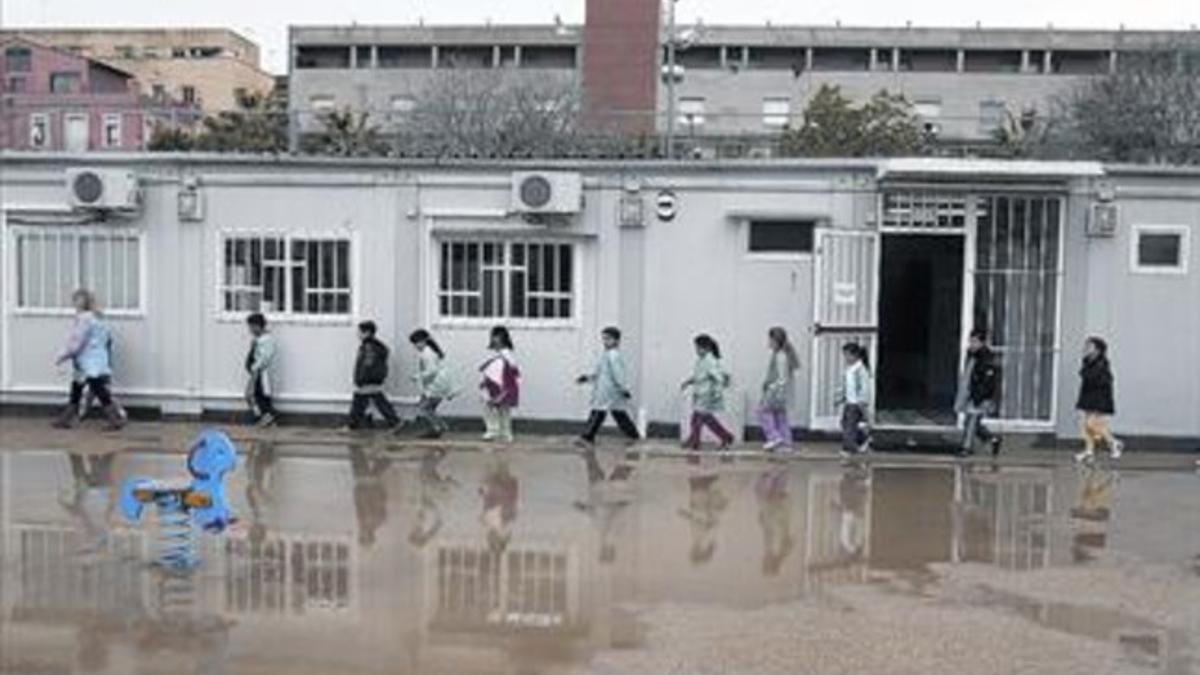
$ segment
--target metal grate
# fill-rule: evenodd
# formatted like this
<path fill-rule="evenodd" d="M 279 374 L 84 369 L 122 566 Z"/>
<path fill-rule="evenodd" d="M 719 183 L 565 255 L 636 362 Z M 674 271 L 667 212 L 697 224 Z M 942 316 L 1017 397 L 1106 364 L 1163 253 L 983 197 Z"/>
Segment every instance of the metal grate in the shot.
<path fill-rule="evenodd" d="M 1036 197 L 1012 195 L 994 195 L 977 197 L 974 285 L 974 327 L 987 329 L 1002 367 L 1000 419 L 1046 422 L 1052 419 L 1058 340 L 1058 300 L 1061 247 L 1061 200 L 1057 197 Z"/>
<path fill-rule="evenodd" d="M 351 313 L 352 287 L 351 242 L 347 237 L 300 237 L 265 235 L 224 236 L 222 244 L 222 276 L 220 292 L 225 312 L 257 311 L 273 315 L 345 315 Z"/>
<path fill-rule="evenodd" d="M 574 246 L 570 244 L 543 242 L 510 242 L 449 240 L 441 242 L 440 266 L 438 280 L 438 306 L 440 316 L 448 318 L 509 318 L 559 320 L 572 319 L 574 307 Z"/>
<path fill-rule="evenodd" d="M 967 226 L 969 197 L 963 194 L 925 191 L 889 191 L 882 194 L 882 230 L 887 231 L 914 232 L 943 231 L 964 232 Z"/>

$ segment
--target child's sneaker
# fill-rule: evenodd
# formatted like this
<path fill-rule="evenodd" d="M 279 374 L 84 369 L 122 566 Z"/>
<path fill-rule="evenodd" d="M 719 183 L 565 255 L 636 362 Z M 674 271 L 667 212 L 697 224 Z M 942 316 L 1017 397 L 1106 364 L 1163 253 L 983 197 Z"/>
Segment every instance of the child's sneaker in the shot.
<path fill-rule="evenodd" d="M 1110 454 L 1112 459 L 1118 459 L 1122 456 L 1124 448 L 1124 442 L 1118 439 L 1114 439 L 1110 448 Z"/>
<path fill-rule="evenodd" d="M 257 427 L 264 428 L 276 426 L 277 421 L 276 417 L 270 413 L 266 413 L 259 418 L 256 424 Z"/>
<path fill-rule="evenodd" d="M 1089 463 L 1093 461 L 1095 456 L 1093 451 L 1089 450 L 1085 450 L 1074 455 L 1075 461 L 1079 463 Z"/>
<path fill-rule="evenodd" d="M 772 440 L 763 444 L 762 449 L 765 451 L 770 452 L 774 451 L 780 447 L 781 443 L 776 440 Z"/>

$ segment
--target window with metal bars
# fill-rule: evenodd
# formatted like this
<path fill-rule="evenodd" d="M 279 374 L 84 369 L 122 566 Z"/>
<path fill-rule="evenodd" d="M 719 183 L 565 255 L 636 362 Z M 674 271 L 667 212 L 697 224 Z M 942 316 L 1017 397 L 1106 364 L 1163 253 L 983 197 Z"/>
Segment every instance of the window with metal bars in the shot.
<path fill-rule="evenodd" d="M 260 312 L 275 316 L 350 315 L 352 305 L 351 242 L 349 238 L 275 235 L 231 235 L 223 238 L 221 246 L 222 266 L 220 295 L 224 312 Z"/>
<path fill-rule="evenodd" d="M 519 241 L 481 241 L 447 240 L 441 242 L 438 278 L 438 314 L 444 318 L 567 320 L 574 316 L 574 245 L 562 243 Z"/>
<path fill-rule="evenodd" d="M 142 312 L 141 273 L 141 233 L 127 230 L 95 230 L 55 226 L 17 230 L 14 234 L 16 254 L 17 308 L 29 310 L 71 310 L 71 294 L 80 287 L 92 291 L 104 312 Z"/>

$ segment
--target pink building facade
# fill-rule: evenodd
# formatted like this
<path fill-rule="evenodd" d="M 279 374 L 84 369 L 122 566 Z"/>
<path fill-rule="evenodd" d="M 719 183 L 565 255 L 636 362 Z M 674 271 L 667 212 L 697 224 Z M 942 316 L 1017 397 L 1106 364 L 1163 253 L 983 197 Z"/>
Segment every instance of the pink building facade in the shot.
<path fill-rule="evenodd" d="M 143 109 L 136 80 L 132 75 L 101 62 L 23 39 L 13 39 L 0 43 L 0 148 L 7 149 L 79 152 L 92 151 L 130 151 L 143 149 L 148 138 L 147 117 Z"/>

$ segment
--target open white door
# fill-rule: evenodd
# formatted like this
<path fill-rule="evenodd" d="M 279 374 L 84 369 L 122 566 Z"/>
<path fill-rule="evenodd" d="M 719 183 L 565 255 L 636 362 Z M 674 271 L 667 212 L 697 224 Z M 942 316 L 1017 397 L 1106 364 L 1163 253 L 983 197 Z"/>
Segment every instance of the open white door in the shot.
<path fill-rule="evenodd" d="M 814 269 L 815 279 L 812 396 L 810 408 L 812 412 L 811 429 L 832 430 L 839 427 L 840 411 L 835 401 L 841 384 L 844 362 L 840 351 L 848 342 L 857 342 L 867 348 L 874 360 L 877 332 L 877 315 L 879 236 L 876 231 L 822 229 L 817 231 L 817 251 Z"/>

